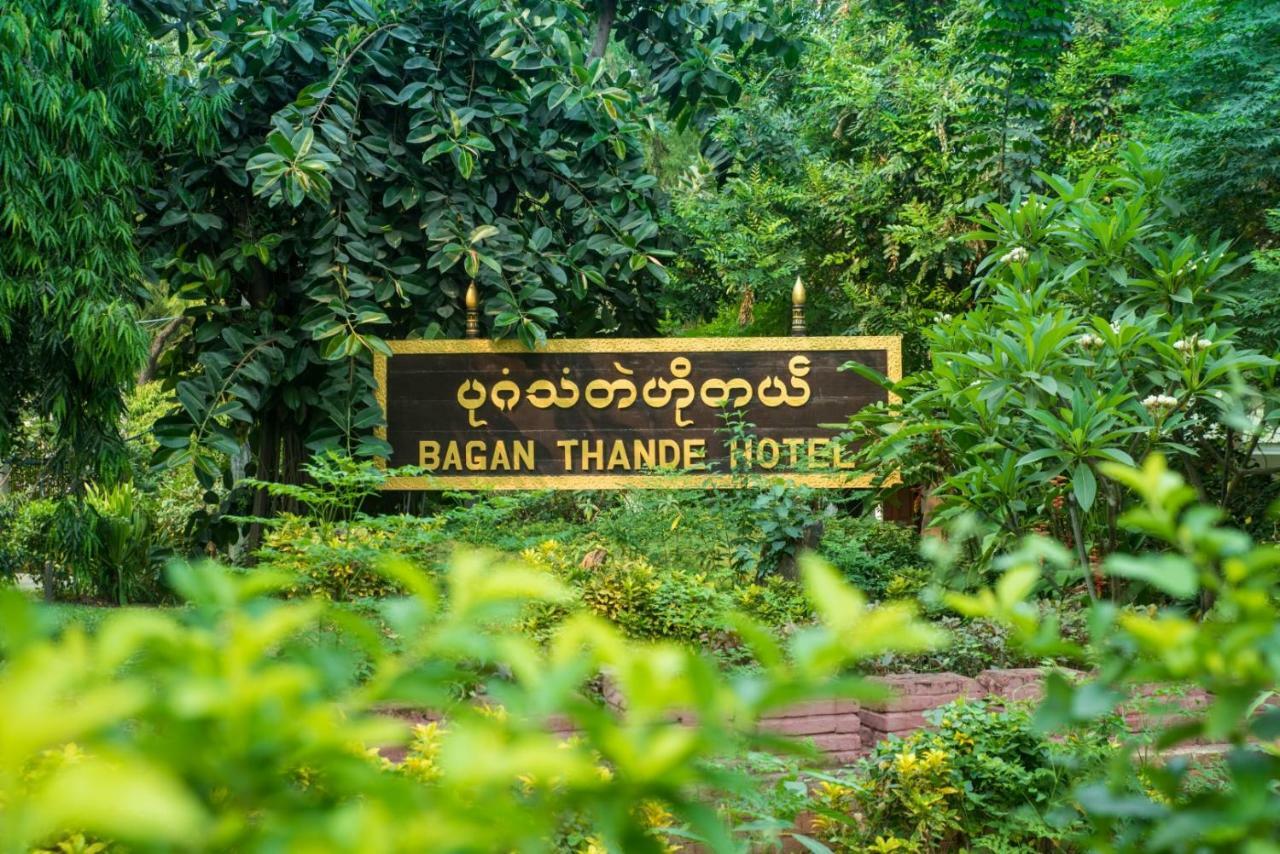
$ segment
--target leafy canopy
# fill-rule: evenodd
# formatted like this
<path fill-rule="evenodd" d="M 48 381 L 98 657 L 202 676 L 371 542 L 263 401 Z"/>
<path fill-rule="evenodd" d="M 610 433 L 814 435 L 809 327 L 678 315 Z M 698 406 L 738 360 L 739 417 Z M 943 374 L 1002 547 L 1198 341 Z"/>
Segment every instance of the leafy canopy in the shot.
<path fill-rule="evenodd" d="M 259 474 L 273 480 L 282 443 L 290 472 L 309 450 L 338 446 L 364 456 L 382 448 L 370 435 L 379 417 L 371 392 L 370 353 L 386 351 L 383 336 L 458 337 L 462 330 L 461 295 L 471 280 L 481 289 L 486 332 L 534 345 L 551 334 L 644 333 L 657 324 L 656 285 L 666 280 L 657 213 L 656 179 L 647 173 L 641 132 L 654 89 L 678 116 L 735 96 L 723 69 L 735 49 L 785 49 L 751 17 L 720 3 L 686 3 L 657 16 L 656 7 L 630 2 L 617 11 L 618 36 L 640 59 L 626 68 L 591 51 L 592 17 L 581 3 L 508 4 L 484 0 L 369 5 L 361 0 L 298 3 L 152 4 L 157 32 L 177 31 L 184 71 L 174 77 L 201 145 L 169 162 L 150 202 L 145 231 L 170 282 L 192 304 L 193 332 L 174 370 L 196 369 L 176 383 L 180 410 L 162 425 L 163 460 L 190 463 L 210 482 L 248 429 L 257 427 Z"/>
<path fill-rule="evenodd" d="M 27 408 L 53 420 L 56 469 L 75 480 L 94 474 L 120 477 L 128 466 L 116 425 L 125 410 L 120 391 L 134 380 L 145 348 L 145 337 L 137 322 L 137 308 L 144 296 L 135 236 L 139 189 L 151 172 L 149 146 L 172 138 L 174 113 L 150 58 L 150 38 L 136 16 L 119 4 L 80 0 L 37 2 L 14 0 L 0 14 L 0 353 L 0 453 L 7 453 L 22 411 Z"/>

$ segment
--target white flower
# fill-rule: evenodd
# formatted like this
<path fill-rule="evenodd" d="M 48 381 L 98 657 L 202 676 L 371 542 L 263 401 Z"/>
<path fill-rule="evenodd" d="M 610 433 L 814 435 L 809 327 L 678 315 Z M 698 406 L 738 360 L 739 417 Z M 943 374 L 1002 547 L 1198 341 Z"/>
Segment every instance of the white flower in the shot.
<path fill-rule="evenodd" d="M 1206 338 L 1193 337 L 1183 338 L 1178 340 L 1173 344 L 1173 348 L 1180 353 L 1190 353 L 1196 350 L 1204 350 L 1212 347 L 1212 342 Z"/>
<path fill-rule="evenodd" d="M 940 313 L 935 316 L 935 323 L 948 323 L 952 321 L 953 317 L 950 313 Z"/>
<path fill-rule="evenodd" d="M 1030 257 L 1028 250 L 1022 247 L 1016 247 L 1001 257 L 1000 262 L 1006 264 L 1015 263 L 1024 264 Z"/>
<path fill-rule="evenodd" d="M 1141 405 L 1153 413 L 1171 409 L 1177 405 L 1177 399 L 1169 395 L 1161 394 L 1150 395 L 1141 401 Z"/>
<path fill-rule="evenodd" d="M 1091 349 L 1099 347 L 1104 343 L 1100 337 L 1091 333 L 1085 333 L 1077 339 L 1080 346 L 1086 349 Z"/>

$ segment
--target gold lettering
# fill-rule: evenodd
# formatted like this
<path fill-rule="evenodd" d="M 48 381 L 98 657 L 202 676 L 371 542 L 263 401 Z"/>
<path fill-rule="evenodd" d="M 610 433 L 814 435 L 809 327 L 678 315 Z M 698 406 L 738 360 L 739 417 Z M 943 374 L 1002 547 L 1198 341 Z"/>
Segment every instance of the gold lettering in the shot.
<path fill-rule="evenodd" d="M 510 471 L 511 467 L 506 442 L 499 440 L 494 443 L 494 447 L 489 460 L 489 469 L 493 471 Z"/>
<path fill-rule="evenodd" d="M 533 470 L 535 463 L 534 450 L 535 448 L 533 440 L 514 441 L 514 468 L 518 471 L 523 469 L 528 470 Z"/>
<path fill-rule="evenodd" d="M 705 405 L 713 407 L 720 407 L 728 403 L 731 396 L 736 389 L 738 394 L 732 403 L 733 407 L 739 408 L 750 402 L 753 395 L 753 388 L 750 382 L 741 378 L 734 378 L 727 380 L 715 378 L 710 378 L 703 382 L 700 391 L 700 398 Z"/>
<path fill-rule="evenodd" d="M 505 379 L 493 384 L 491 395 L 494 405 L 501 411 L 512 411 L 519 402 L 521 395 L 521 391 L 518 385 L 509 379 Z M 502 368 L 502 375 L 507 377 L 510 373 L 510 368 Z"/>
<path fill-rule="evenodd" d="M 604 457 L 603 440 L 583 440 L 581 444 L 581 466 L 582 470 L 597 469 L 603 465 Z"/>
<path fill-rule="evenodd" d="M 476 420 L 475 410 L 483 406 L 486 400 L 486 393 L 485 386 L 477 380 L 467 379 L 460 385 L 456 397 L 459 404 L 468 411 L 468 421 L 471 427 L 478 427 L 487 425 L 487 420 Z"/>
<path fill-rule="evenodd" d="M 772 469 L 778 464 L 780 453 L 780 448 L 776 440 L 770 438 L 760 439 L 757 445 L 757 459 L 760 466 L 767 469 Z"/>
<path fill-rule="evenodd" d="M 562 399 L 558 394 L 555 401 L 556 406 L 563 409 L 568 409 L 575 405 L 579 400 L 580 390 L 576 383 L 567 378 L 571 368 L 565 367 L 563 370 L 564 377 L 560 380 L 560 385 L 567 395 Z"/>
<path fill-rule="evenodd" d="M 429 471 L 433 471 L 439 466 L 440 460 L 440 446 L 438 441 L 423 440 L 419 442 L 419 467 Z"/>
<path fill-rule="evenodd" d="M 633 459 L 635 469 L 653 469 L 655 462 L 655 450 L 653 440 L 643 440 L 637 439 L 633 441 Z"/>
<path fill-rule="evenodd" d="M 780 406 L 787 401 L 786 389 L 781 380 L 771 376 L 763 379 L 759 384 L 757 391 L 757 398 L 764 406 L 772 408 Z M 776 388 L 776 392 L 771 392 L 770 388 Z"/>
<path fill-rule="evenodd" d="M 462 470 L 462 462 L 456 441 L 450 441 L 447 446 L 444 456 L 442 469 L 447 471 L 451 469 L 458 470 Z"/>
<path fill-rule="evenodd" d="M 555 385 L 548 379 L 539 379 L 530 383 L 525 392 L 525 398 L 534 408 L 545 409 L 557 404 L 557 394 Z"/>
<path fill-rule="evenodd" d="M 788 362 L 788 369 L 792 376 L 789 384 L 798 391 L 798 395 L 788 395 L 787 404 L 793 407 L 800 407 L 809 401 L 811 393 L 809 385 L 806 380 L 800 379 L 808 375 L 811 369 L 811 362 L 806 356 L 796 355 Z"/>
<path fill-rule="evenodd" d="M 579 440 L 558 440 L 555 445 L 563 450 L 564 456 L 564 468 L 566 472 L 573 470 L 573 449 L 579 444 Z"/>
<path fill-rule="evenodd" d="M 482 441 L 468 441 L 465 446 L 465 458 L 467 471 L 487 471 L 487 460 L 485 455 L 486 447 L 486 443 Z M 502 442 L 496 443 L 500 446 Z"/>
<path fill-rule="evenodd" d="M 684 439 L 683 444 L 683 469 L 705 469 L 706 445 L 705 439 Z"/>
<path fill-rule="evenodd" d="M 658 465 L 663 468 L 672 468 L 677 466 L 680 461 L 681 451 L 679 443 L 673 439 L 663 439 L 658 441 Z"/>
<path fill-rule="evenodd" d="M 672 374 L 676 378 L 673 382 L 662 378 L 650 379 L 644 386 L 642 391 L 644 402 L 649 406 L 656 409 L 664 408 L 672 399 L 672 391 L 678 389 L 684 393 L 675 402 L 675 424 L 681 427 L 693 424 L 692 419 L 683 418 L 683 410 L 693 403 L 698 395 L 691 381 L 687 379 L 692 369 L 689 359 L 682 357 L 675 357 L 670 363 L 669 367 Z M 659 388 L 662 392 L 661 398 L 655 393 Z"/>
<path fill-rule="evenodd" d="M 799 448 L 804 445 L 805 441 L 803 438 L 785 438 L 782 443 L 789 449 L 789 465 L 793 468 L 797 466 L 798 462 L 798 456 Z"/>
<path fill-rule="evenodd" d="M 682 418 L 682 410 L 694 402 L 696 394 L 692 383 L 686 377 L 691 373 L 691 363 L 687 358 L 679 357 L 670 362 L 671 374 L 678 378 L 669 384 L 668 388 L 674 389 L 678 387 L 684 391 L 683 398 L 675 402 L 675 424 L 680 427 L 692 425 L 694 420 Z"/>
<path fill-rule="evenodd" d="M 808 440 L 807 452 L 809 467 L 830 467 L 829 462 L 829 455 L 825 453 L 829 444 L 829 440 L 825 438 L 812 438 Z"/>
<path fill-rule="evenodd" d="M 607 470 L 613 470 L 617 468 L 625 470 L 630 470 L 631 466 L 627 457 L 625 443 L 620 440 L 615 440 L 612 445 L 612 449 L 610 453 L 607 465 Z"/>
<path fill-rule="evenodd" d="M 625 409 L 633 405 L 637 397 L 637 390 L 634 382 L 629 379 L 621 379 L 610 382 L 604 379 L 596 379 L 586 385 L 584 395 L 587 402 L 591 407 L 599 409 L 606 408 L 613 404 L 615 395 L 621 397 L 616 408 Z M 627 376 L 633 375 L 634 371 L 626 368 L 616 361 L 612 364 L 618 372 Z"/>

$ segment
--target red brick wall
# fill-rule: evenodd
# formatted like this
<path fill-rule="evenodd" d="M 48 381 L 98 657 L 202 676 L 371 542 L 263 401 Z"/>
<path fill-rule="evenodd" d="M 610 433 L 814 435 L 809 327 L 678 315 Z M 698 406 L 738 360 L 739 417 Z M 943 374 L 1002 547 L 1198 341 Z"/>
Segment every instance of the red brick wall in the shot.
<path fill-rule="evenodd" d="M 961 698 L 1019 701 L 1037 701 L 1042 694 L 1043 671 L 1035 668 L 985 670 L 973 678 L 947 673 L 890 675 L 876 679 L 890 692 L 885 698 L 861 703 L 849 700 L 827 700 L 804 703 L 773 713 L 760 722 L 762 731 L 810 740 L 830 765 L 847 765 L 866 753 L 880 741 L 892 735 L 902 737 L 927 724 L 923 713 Z M 1202 690 L 1153 700 L 1154 691 L 1140 689 L 1134 692 L 1135 699 L 1120 708 L 1133 731 L 1152 724 L 1166 723 L 1181 710 L 1202 708 L 1209 700 Z M 418 723 L 439 718 L 435 715 L 413 710 L 388 710 L 392 714 Z M 574 731 L 568 720 L 556 719 L 548 728 L 555 733 L 568 736 Z M 606 690 L 606 701 L 617 707 L 622 698 Z M 676 714 L 676 721 L 691 722 L 691 716 Z"/>

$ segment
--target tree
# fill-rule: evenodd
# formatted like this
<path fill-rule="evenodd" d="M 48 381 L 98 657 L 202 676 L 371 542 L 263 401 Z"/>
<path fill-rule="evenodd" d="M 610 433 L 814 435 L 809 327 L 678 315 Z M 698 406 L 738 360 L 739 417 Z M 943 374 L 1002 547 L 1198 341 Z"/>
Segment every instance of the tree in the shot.
<path fill-rule="evenodd" d="M 1188 213 L 1203 226 L 1240 234 L 1246 242 L 1256 245 L 1269 241 L 1265 212 L 1280 205 L 1280 8 L 1265 0 L 1193 0 L 1169 6 L 1152 6 L 1134 20 L 1130 47 L 1120 56 L 1122 68 L 1133 78 L 1128 97 L 1134 109 L 1128 124 L 1145 141 L 1174 177 Z"/>
<path fill-rule="evenodd" d="M 438 337 L 462 333 L 461 294 L 473 279 L 482 293 L 487 331 L 534 345 L 550 334 L 642 334 L 656 325 L 655 285 L 665 280 L 654 180 L 646 171 L 641 131 L 654 88 L 678 115 L 734 95 L 721 83 L 729 44 L 754 45 L 758 28 L 718 4 L 686 3 L 645 34 L 634 32 L 649 6 L 626 3 L 613 21 L 638 54 L 659 54 L 657 65 L 616 71 L 590 48 L 598 30 L 580 3 L 505 4 L 484 0 L 369 5 L 361 0 L 253 2 L 209 9 L 198 3 L 146 3 L 157 33 L 176 33 L 184 69 L 177 76 L 199 146 L 169 160 L 150 202 L 144 232 L 174 289 L 192 302 L 193 331 L 168 367 L 181 409 L 159 425 L 163 461 L 192 464 L 209 484 L 247 435 L 253 442 L 259 478 L 292 480 L 308 451 L 337 446 L 359 456 L 383 450 L 371 431 L 378 421 L 368 357 L 387 335 Z M 673 85 L 669 54 L 656 49 L 666 32 L 686 33 L 674 50 L 692 52 Z"/>
<path fill-rule="evenodd" d="M 679 232 L 690 234 L 691 244 L 675 267 L 675 288 L 668 288 L 670 316 L 684 324 L 718 314 L 724 329 L 759 314 L 761 324 L 743 323 L 751 331 L 779 331 L 788 293 L 797 273 L 809 287 L 812 330 L 873 334 L 891 330 L 905 332 L 909 366 L 925 358 L 917 331 L 940 313 L 963 311 L 981 248 L 964 239 L 967 219 L 982 203 L 1028 186 L 1049 155 L 1069 154 L 1072 147 L 1054 143 L 1074 138 L 1074 128 L 1048 124 L 1052 79 L 1066 50 L 1071 23 L 1061 2 L 970 0 L 922 3 L 862 0 L 844 4 L 796 4 L 795 18 L 808 46 L 797 68 L 789 69 L 765 55 L 738 68 L 746 94 L 737 106 L 719 111 L 707 124 L 724 155 L 723 163 L 706 156 L 674 184 L 672 208 Z"/>
<path fill-rule="evenodd" d="M 8 2 L 0 19 L 0 348 L 0 454 L 13 437 L 23 409 L 51 418 L 54 428 L 54 469 L 74 483 L 94 475 L 113 479 L 127 471 L 127 460 L 116 425 L 124 410 L 121 391 L 133 382 L 146 349 L 146 337 L 137 322 L 141 272 L 134 244 L 138 188 L 149 172 L 149 146 L 172 139 L 174 117 L 149 54 L 149 35 L 136 16 L 122 6 L 86 0 L 37 2 Z"/>
<path fill-rule="evenodd" d="M 1177 182 L 1184 222 L 1203 231 L 1217 230 L 1237 236 L 1242 248 L 1259 250 L 1258 274 L 1252 278 L 1240 313 L 1250 319 L 1245 328 L 1255 346 L 1270 347 L 1280 326 L 1280 279 L 1272 262 L 1278 233 L 1267 212 L 1280 208 L 1280 7 L 1263 0 L 1192 1 L 1168 6 L 1141 4 L 1133 18 L 1131 44 L 1114 63 L 1133 79 L 1126 97 L 1130 111 L 1127 126 L 1149 145 Z"/>

